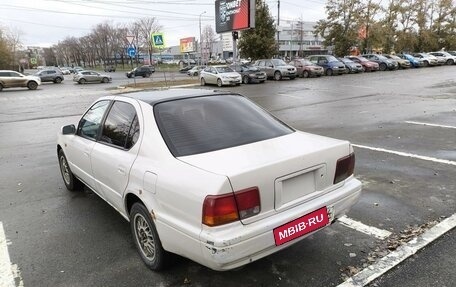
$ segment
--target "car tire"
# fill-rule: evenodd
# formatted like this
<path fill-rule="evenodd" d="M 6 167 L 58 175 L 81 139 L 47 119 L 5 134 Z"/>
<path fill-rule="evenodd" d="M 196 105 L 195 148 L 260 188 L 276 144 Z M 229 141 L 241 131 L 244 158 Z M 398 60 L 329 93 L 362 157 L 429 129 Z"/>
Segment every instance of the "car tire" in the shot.
<path fill-rule="evenodd" d="M 424 61 L 424 67 L 428 67 L 429 66 L 429 62 L 428 61 Z"/>
<path fill-rule="evenodd" d="M 217 79 L 217 85 L 218 87 L 222 87 L 223 85 L 222 81 L 220 80 L 222 79 Z"/>
<path fill-rule="evenodd" d="M 149 269 L 157 271 L 163 269 L 169 261 L 171 255 L 163 249 L 162 245 L 155 226 L 146 207 L 142 204 L 137 202 L 133 204 L 130 213 L 130 226 L 133 240 L 142 260 Z"/>
<path fill-rule="evenodd" d="M 201 86 L 205 86 L 206 84 L 205 79 L 203 78 L 201 78 L 200 82 Z"/>
<path fill-rule="evenodd" d="M 192 75 L 194 76 L 198 76 L 198 73 L 196 72 Z"/>
<path fill-rule="evenodd" d="M 110 80 L 106 77 L 103 77 L 101 82 L 104 83 L 108 83 L 109 81 Z"/>
<path fill-rule="evenodd" d="M 278 71 L 277 70 L 274 74 L 274 80 L 279 81 L 282 79 L 282 74 Z"/>
<path fill-rule="evenodd" d="M 303 70 L 302 76 L 305 78 L 309 78 L 310 74 L 309 72 L 305 70 L 304 72 Z"/>
<path fill-rule="evenodd" d="M 249 84 L 250 83 L 250 79 L 246 74 L 243 78 L 243 83 L 245 84 Z"/>
<path fill-rule="evenodd" d="M 59 77 L 57 77 L 54 81 L 54 83 L 58 83 L 57 84 L 61 83 L 63 79 Z"/>
<path fill-rule="evenodd" d="M 3 86 L 4 85 L 0 84 L 0 92 L 3 90 Z"/>
<path fill-rule="evenodd" d="M 381 63 L 379 66 L 380 71 L 384 71 L 388 68 L 387 67 L 385 63 Z"/>
<path fill-rule="evenodd" d="M 82 78 L 84 79 L 81 79 L 77 82 L 80 84 L 85 84 L 87 82 L 86 79 Z"/>
<path fill-rule="evenodd" d="M 65 155 L 62 149 L 61 148 L 58 152 L 58 157 L 60 170 L 61 172 L 62 178 L 66 187 L 69 191 L 75 191 L 81 189 L 82 185 L 82 184 L 72 173 Z"/>
<path fill-rule="evenodd" d="M 38 83 L 34 81 L 29 81 L 27 84 L 27 88 L 30 90 L 36 90 L 38 86 Z"/>
<path fill-rule="evenodd" d="M 333 70 L 329 68 L 328 68 L 325 73 L 327 77 L 328 76 L 332 76 L 333 74 Z"/>
<path fill-rule="evenodd" d="M 453 65 L 454 64 L 454 60 L 450 59 L 448 60 L 447 60 L 446 64 L 449 65 Z"/>

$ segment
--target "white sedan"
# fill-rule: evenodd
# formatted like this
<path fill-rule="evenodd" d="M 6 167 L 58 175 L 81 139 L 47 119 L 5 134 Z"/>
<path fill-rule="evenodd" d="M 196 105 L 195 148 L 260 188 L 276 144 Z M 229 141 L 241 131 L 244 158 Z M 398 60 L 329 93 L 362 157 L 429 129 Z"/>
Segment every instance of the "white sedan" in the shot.
<path fill-rule="evenodd" d="M 242 76 L 237 72 L 227 66 L 209 66 L 200 72 L 200 82 L 202 86 L 209 84 L 214 84 L 220 87 L 224 85 L 241 85 Z"/>
<path fill-rule="evenodd" d="M 307 236 L 329 225 L 349 210 L 357 201 L 361 193 L 361 184 L 353 175 L 355 159 L 352 146 L 348 142 L 298 131 L 283 123 L 243 96 L 234 93 L 194 89 L 173 89 L 162 91 L 151 91 L 103 97 L 94 102 L 77 124 L 64 126 L 58 134 L 57 150 L 61 173 L 67 189 L 76 190 L 84 184 L 111 205 L 130 223 L 133 238 L 141 258 L 150 269 L 159 270 L 165 267 L 174 253 L 186 257 L 214 270 L 229 270 L 262 258 L 298 242 Z"/>

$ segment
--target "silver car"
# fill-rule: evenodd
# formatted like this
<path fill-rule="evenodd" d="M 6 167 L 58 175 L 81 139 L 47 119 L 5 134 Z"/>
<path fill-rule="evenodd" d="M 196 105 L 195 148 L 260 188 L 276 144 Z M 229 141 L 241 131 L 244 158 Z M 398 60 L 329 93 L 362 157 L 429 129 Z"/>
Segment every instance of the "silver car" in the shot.
<path fill-rule="evenodd" d="M 291 80 L 295 79 L 297 75 L 297 71 L 295 67 L 286 63 L 280 59 L 260 59 L 255 62 L 254 66 L 257 66 L 258 68 L 266 73 L 268 78 L 272 78 L 278 81 L 285 77 Z"/>
<path fill-rule="evenodd" d="M 85 71 L 81 71 L 74 75 L 73 80 L 73 81 L 78 83 L 80 84 L 84 84 L 89 82 L 106 83 L 110 82 L 112 81 L 112 77 L 108 75 L 104 74 L 101 74 L 97 72 L 88 70 L 83 70 Z"/>
<path fill-rule="evenodd" d="M 200 72 L 200 82 L 202 86 L 209 84 L 215 84 L 220 87 L 224 85 L 240 85 L 242 78 L 240 74 L 236 72 L 228 66 L 209 66 Z"/>

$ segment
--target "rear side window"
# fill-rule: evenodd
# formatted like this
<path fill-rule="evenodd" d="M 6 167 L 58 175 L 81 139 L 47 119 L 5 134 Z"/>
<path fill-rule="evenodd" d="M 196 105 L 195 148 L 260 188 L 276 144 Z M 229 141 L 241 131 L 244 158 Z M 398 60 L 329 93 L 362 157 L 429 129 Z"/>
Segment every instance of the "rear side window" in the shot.
<path fill-rule="evenodd" d="M 124 148 L 129 148 L 133 146 L 135 142 L 130 135 L 135 134 L 130 130 L 134 129 L 139 129 L 137 121 L 135 122 L 136 115 L 136 111 L 134 107 L 130 104 L 124 102 L 116 101 L 112 106 L 106 118 L 105 122 L 103 126 L 102 134 L 99 141 L 103 142 L 119 147 Z M 138 130 L 137 134 L 139 135 L 139 130 Z M 137 140 L 137 135 L 136 135 L 135 139 Z M 127 140 L 129 142 L 127 147 Z M 133 128 L 133 123 L 135 125 Z"/>
<path fill-rule="evenodd" d="M 172 154 L 176 157 L 203 153 L 238 146 L 281 136 L 294 132 L 291 128 L 285 125 L 244 97 L 236 95 L 220 95 L 183 99 L 160 103 L 154 106 L 154 112 L 157 123 L 163 137 Z"/>

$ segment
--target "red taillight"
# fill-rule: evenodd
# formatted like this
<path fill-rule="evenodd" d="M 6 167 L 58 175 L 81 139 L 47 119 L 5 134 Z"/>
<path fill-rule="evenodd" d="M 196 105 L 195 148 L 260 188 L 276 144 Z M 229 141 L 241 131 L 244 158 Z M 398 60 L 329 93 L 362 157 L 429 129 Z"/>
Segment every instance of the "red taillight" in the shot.
<path fill-rule="evenodd" d="M 203 208 L 203 216 L 202 223 L 210 226 L 215 226 L 224 224 L 229 223 L 235 221 L 239 219 L 238 212 L 235 199 L 234 194 L 230 193 L 231 194 L 220 195 L 216 196 L 212 195 L 207 196 L 204 201 Z"/>
<path fill-rule="evenodd" d="M 202 223 L 209 226 L 216 226 L 226 224 L 235 221 L 253 216 L 259 213 L 261 209 L 259 191 L 257 187 L 253 187 L 232 193 L 221 195 L 210 195 L 205 198 L 203 205 L 203 214 Z"/>
<path fill-rule="evenodd" d="M 336 184 L 344 180 L 353 174 L 355 165 L 355 155 L 356 154 L 352 153 L 351 154 L 345 157 L 339 159 L 337 162 L 336 170 L 334 180 L 334 184 Z"/>

